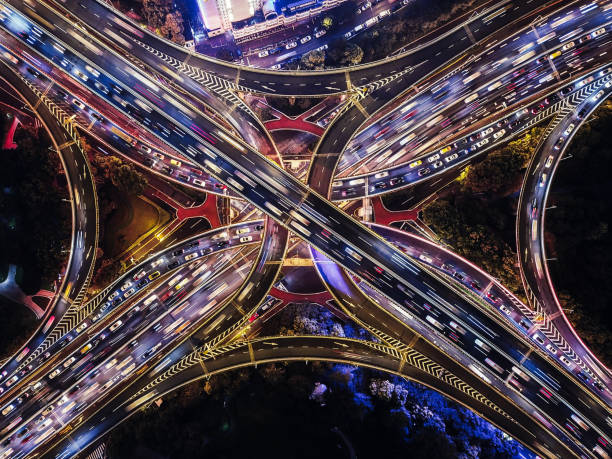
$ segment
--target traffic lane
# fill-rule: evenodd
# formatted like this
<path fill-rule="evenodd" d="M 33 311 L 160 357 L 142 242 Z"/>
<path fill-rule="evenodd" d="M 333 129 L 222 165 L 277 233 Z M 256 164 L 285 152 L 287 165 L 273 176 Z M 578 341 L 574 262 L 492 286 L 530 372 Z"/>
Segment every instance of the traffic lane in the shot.
<path fill-rule="evenodd" d="M 583 22 L 575 25 L 575 21 L 556 27 L 557 35 L 553 31 L 554 37 L 550 37 L 550 31 L 546 24 L 539 28 L 543 30 L 540 34 L 548 39 L 543 42 L 540 40 L 542 48 L 547 56 L 549 52 L 553 50 L 550 45 L 554 43 L 558 45 L 559 41 L 558 36 L 565 36 L 563 29 L 569 33 L 572 29 L 581 30 L 579 27 L 580 24 L 591 27 L 597 27 L 603 24 L 608 16 L 601 14 L 595 14 L 599 11 L 595 9 L 585 15 L 579 15 L 579 19 Z M 523 47 L 524 40 L 516 42 L 519 37 L 518 37 L 510 43 L 506 41 L 500 43 L 496 43 L 494 48 L 483 48 L 483 54 L 486 50 L 486 55 L 488 60 L 492 60 L 491 53 L 498 52 L 502 52 L 507 55 L 515 49 Z M 495 67 L 497 72 L 504 70 L 505 72 L 509 62 L 506 57 L 506 64 L 503 64 L 504 60 L 498 61 Z M 370 139 L 367 131 L 371 131 L 375 127 L 371 127 L 364 131 L 357 136 L 357 141 L 359 138 Z M 529 36 L 534 33 L 534 29 L 528 28 L 522 35 L 523 38 L 530 40 Z M 483 67 L 479 69 L 488 76 L 494 70 Z M 478 58 L 474 60 L 472 65 L 479 66 L 478 62 L 482 57 L 481 53 Z M 559 69 L 562 75 L 564 73 L 563 69 Z M 387 137 L 391 134 L 387 133 L 384 137 Z M 568 42 L 572 38 L 567 38 Z M 343 170 L 342 165 L 339 170 Z M 584 41 L 580 40 L 581 44 Z M 587 45 L 590 43 L 587 40 Z M 597 37 L 599 40 L 601 37 Z M 505 46 L 509 44 L 511 46 Z M 572 54 L 570 49 L 570 54 Z"/>
<path fill-rule="evenodd" d="M 116 12 L 105 5 L 91 1 L 81 2 L 74 0 L 67 0 L 65 7 L 81 18 L 88 18 L 85 22 L 99 30 L 109 27 L 122 34 L 138 32 L 141 40 L 150 46 L 179 61 L 190 61 L 190 65 L 196 64 L 204 70 L 234 82 L 239 75 L 239 82 L 259 91 L 270 92 L 263 86 L 277 85 L 281 89 L 274 92 L 278 94 L 285 94 L 294 95 L 297 88 L 301 95 L 330 93 L 328 88 L 334 88 L 332 93 L 346 91 L 347 85 L 343 70 L 335 72 L 292 72 L 285 75 L 281 72 L 258 71 L 247 67 L 241 67 L 204 57 L 190 54 L 185 50 L 144 31 L 138 30 L 128 24 L 129 20 L 125 17 L 121 18 Z M 372 64 L 361 70 L 350 71 L 357 76 L 351 77 L 352 81 L 358 81 L 365 76 L 374 74 L 388 76 L 408 66 L 403 62 L 405 55 L 393 61 Z M 505 20 L 512 20 L 519 17 L 532 9 L 534 5 L 522 5 L 510 13 L 508 17 L 500 17 L 492 19 L 489 29 L 494 31 L 498 24 L 494 21 Z M 487 25 L 483 24 L 476 27 L 481 35 L 486 35 Z M 361 76 L 358 72 L 365 72 Z M 453 42 L 447 41 L 449 45 Z M 422 47 L 427 45 L 418 45 Z"/>
<path fill-rule="evenodd" d="M 95 259 L 95 247 L 97 235 L 97 211 L 95 195 L 95 186 L 89 170 L 88 163 L 82 151 L 74 146 L 69 146 L 58 151 L 67 179 L 71 195 L 75 196 L 74 189 L 84 197 L 78 200 L 74 199 L 71 203 L 73 218 L 73 229 L 71 251 L 61 290 L 68 295 L 68 300 L 73 300 L 87 281 L 90 269 Z M 72 140 L 49 110 L 45 104 L 39 104 L 38 96 L 11 70 L 2 64 L 2 79 L 20 94 L 31 107 L 38 107 L 35 111 L 52 138 L 56 147 L 70 144 Z M 69 303 L 61 293 L 53 301 L 52 306 L 48 307 L 38 330 L 16 356 L 22 355 L 20 361 L 36 349 L 44 340 L 46 335 L 51 332 L 51 326 L 58 322 L 69 307 Z M 2 367 L 2 371 L 7 371 L 6 380 L 19 368 L 19 362 L 14 358 Z M 26 355 L 21 354 L 28 348 Z M 69 290 L 73 290 L 72 296 Z"/>
<path fill-rule="evenodd" d="M 601 101 L 605 100 L 605 95 L 599 95 L 601 91 L 609 93 L 612 83 L 608 83 L 597 89 L 580 105 L 558 125 L 541 148 L 540 153 L 535 156 L 528 170 L 521 197 L 521 208 L 517 222 L 517 228 L 521 268 L 526 280 L 548 315 L 558 315 L 551 321 L 571 339 L 575 352 L 580 353 L 581 357 L 592 364 L 592 368 L 603 381 L 605 386 L 610 384 L 609 372 L 588 349 L 576 334 L 564 314 L 556 314 L 561 309 L 547 270 L 545 270 L 546 262 L 542 237 L 544 229 L 544 216 L 547 196 L 556 167 L 567 146 L 581 124 Z M 606 391 L 603 396 L 611 396 Z M 558 145 L 562 139 L 562 148 Z M 582 116 L 576 114 L 583 112 Z"/>
<path fill-rule="evenodd" d="M 252 196 L 248 196 L 246 197 L 251 199 L 250 200 L 255 202 L 259 204 L 259 206 L 266 207 L 264 202 L 263 202 L 252 193 L 248 193 Z M 220 142 L 218 147 L 224 150 L 225 154 L 227 154 L 229 150 L 225 149 L 228 148 L 232 148 L 227 144 L 230 143 L 226 141 L 224 142 Z M 374 255 L 376 256 L 376 255 L 380 256 L 380 255 L 389 250 L 389 248 L 384 246 L 384 244 L 378 246 L 378 253 Z M 378 282 L 378 288 L 382 288 L 384 289 L 389 286 L 389 284 L 383 281 L 383 283 Z M 395 277 L 400 279 L 401 282 L 402 277 L 402 273 L 398 274 L 392 272 Z M 373 271 L 376 271 L 376 266 L 371 265 L 367 267 Z M 272 184 L 271 183 L 272 189 L 277 188 L 276 183 Z M 295 184 L 294 190 L 298 191 L 297 190 L 298 187 L 299 189 L 299 184 Z M 217 159 L 217 164 L 219 164 L 223 162 L 221 159 Z M 293 196 L 289 196 L 289 199 L 294 198 L 294 200 L 296 196 L 295 195 Z M 290 183 L 293 178 L 291 177 L 287 179 Z M 376 275 L 369 274 L 370 278 L 374 277 Z M 276 198 L 271 201 L 276 202 L 279 200 Z M 260 196 L 258 197 L 260 197 L 264 196 L 260 193 L 256 193 Z M 287 200 L 287 196 L 286 198 L 280 199 L 281 201 L 286 200 Z M 224 168 L 226 168 L 228 164 L 223 164 Z M 286 205 L 282 206 L 280 207 L 283 207 L 287 212 L 286 208 Z M 346 261 L 344 261 L 344 265 L 348 267 Z M 363 247 L 361 247 L 360 250 L 363 250 Z M 378 269 L 384 269 L 382 268 L 378 267 L 380 268 Z M 264 164 L 264 166 L 266 165 L 268 164 Z M 270 174 L 268 175 L 272 175 L 274 174 Z M 288 191 L 290 190 L 286 190 L 284 191 Z M 278 209 L 277 212 L 279 212 Z M 231 174 L 234 175 L 236 174 Z M 265 190 L 260 190 L 263 191 Z M 299 192 L 298 195 L 299 197 Z"/>
<path fill-rule="evenodd" d="M 116 322 L 111 329 L 110 333 L 119 327 L 119 336 L 113 339 L 119 350 L 106 358 L 103 362 L 99 362 L 86 378 L 78 368 L 78 363 L 73 366 L 77 379 L 82 376 L 81 381 L 87 381 L 87 386 L 75 385 L 76 380 L 72 375 L 62 379 L 55 379 L 55 384 L 63 391 L 70 389 L 66 395 L 62 396 L 57 404 L 57 408 L 61 410 L 61 414 L 54 410 L 53 419 L 60 424 L 58 428 L 71 421 L 71 416 L 79 414 L 79 407 L 83 408 L 83 404 L 89 395 L 99 396 L 120 380 L 128 378 L 138 367 L 133 361 L 138 361 L 138 356 L 133 356 L 141 353 L 139 339 L 147 340 L 142 333 L 148 333 L 133 323 L 137 316 L 142 315 L 144 311 L 139 311 L 133 316 L 129 315 L 126 323 Z M 199 296 L 203 295 L 209 299 L 216 296 L 220 290 L 214 286 L 222 281 L 224 287 L 228 288 L 228 283 L 235 286 L 242 280 L 239 270 L 228 270 L 235 262 L 225 253 L 223 263 L 219 265 L 213 277 L 203 286 Z M 181 320 L 171 322 L 176 319 L 172 314 L 178 314 L 179 309 L 182 313 L 187 311 L 188 303 L 168 311 L 157 324 L 152 326 L 152 330 L 149 334 L 164 333 L 162 340 L 168 343 L 175 339 L 172 335 L 176 334 L 178 330 L 183 330 L 190 321 L 185 322 L 178 328 L 174 325 Z M 191 317 L 214 311 L 214 304 L 209 304 L 203 308 L 191 314 Z M 143 362 L 153 355 L 148 351 L 142 355 Z M 134 338 L 137 338 L 125 348 L 121 347 Z M 151 348 L 157 351 L 162 347 L 157 345 Z M 130 366 L 122 370 L 129 362 L 133 362 Z M 111 360 L 103 368 L 102 364 Z M 225 274 L 227 270 L 231 280 Z M 214 290 L 206 292 L 209 288 Z M 224 279 L 218 279 L 222 275 Z M 70 358 L 67 362 L 73 362 Z M 180 304 L 175 301 L 175 305 Z M 52 395 L 57 395 L 54 391 Z M 120 369 L 121 373 L 117 374 Z"/>
<path fill-rule="evenodd" d="M 474 409 L 474 400 L 450 385 L 443 378 L 438 379 L 409 365 L 403 365 L 396 359 L 374 350 L 366 344 L 342 338 L 326 337 L 319 338 L 303 337 L 275 337 L 274 339 L 256 340 L 252 341 L 253 359 L 244 346 L 228 355 L 222 355 L 205 361 L 205 366 L 193 365 L 174 376 L 164 381 L 152 391 L 134 396 L 132 391 L 126 391 L 71 434 L 71 441 L 63 440 L 48 452 L 56 457 L 62 453 L 76 452 L 75 448 L 83 448 L 85 444 L 91 443 L 96 439 L 88 435 L 88 430 L 92 425 L 96 430 L 95 437 L 98 438 L 155 398 L 160 397 L 185 384 L 219 372 L 244 366 L 282 360 L 322 360 L 339 361 L 372 367 L 397 374 L 400 367 L 399 374 L 426 385 L 444 393 L 470 409 Z M 480 404 L 477 411 L 498 426 L 523 440 L 527 447 L 541 454 L 549 453 L 549 447 L 543 445 L 553 445 L 554 450 L 563 454 L 572 454 L 561 445 L 540 425 L 519 411 L 515 410 L 503 398 L 499 397 L 500 406 L 507 407 L 513 422 L 485 404 Z M 480 384 L 476 379 L 476 388 Z M 145 380 L 139 385 L 144 386 Z"/>
<path fill-rule="evenodd" d="M 482 362 L 482 367 L 474 366 L 474 360 L 461 349 L 462 341 L 451 344 L 445 342 L 444 338 L 431 333 L 426 325 L 426 321 L 420 322 L 414 320 L 414 316 L 393 303 L 366 284 L 362 282 L 358 288 L 344 273 L 338 266 L 327 259 L 322 259 L 319 253 L 315 251 L 313 257 L 322 279 L 326 284 L 336 299 L 342 303 L 352 317 L 356 317 L 370 326 L 373 326 L 403 343 L 411 343 L 412 348 L 419 344 L 433 346 L 436 352 L 442 352 L 446 358 L 453 359 L 456 366 L 463 364 L 458 370 L 466 372 L 468 368 L 481 380 L 481 384 L 492 384 L 486 388 L 495 392 L 497 396 L 504 393 L 504 398 L 509 397 L 516 405 L 516 409 L 523 409 L 525 413 L 532 413 L 540 419 L 544 419 L 537 409 L 512 386 L 501 378 L 496 378 L 492 373 L 488 379 L 483 372 L 487 372 L 487 365 Z M 552 434 L 572 443 L 558 427 L 545 420 L 545 424 L 551 429 Z M 421 347 L 421 353 L 435 362 L 439 362 L 439 358 L 426 349 Z M 415 332 L 422 336 L 428 336 L 431 343 L 421 340 L 415 341 Z M 389 320 L 389 313 L 397 319 Z M 447 368 L 447 364 L 442 362 L 442 367 Z M 423 361 L 425 367 L 430 365 Z M 482 357 L 475 361 L 482 361 Z M 508 387 L 513 390 L 508 392 Z M 482 394 L 488 395 L 481 390 Z"/>
<path fill-rule="evenodd" d="M 136 295 L 167 274 L 184 265 L 216 252 L 239 246 L 243 244 L 256 243 L 260 240 L 260 232 L 263 228 L 263 220 L 258 220 L 220 228 L 179 243 L 151 256 L 142 263 L 136 266 L 115 281 L 113 289 L 104 291 L 105 301 L 94 297 L 93 302 L 98 301 L 98 306 L 90 311 L 84 320 L 74 325 L 73 329 L 51 344 L 45 353 L 40 352 L 35 360 L 31 360 L 31 368 L 27 368 L 25 373 L 20 376 L 22 385 L 28 381 L 24 376 L 28 376 L 31 371 L 39 372 L 40 367 L 56 352 L 61 349 L 81 334 L 86 329 L 89 334 L 89 328 L 98 322 L 103 323 L 105 317 L 109 316 L 113 310 L 119 307 L 129 298 Z M 16 393 L 17 387 L 15 386 L 2 395 L 3 402 Z M 251 234 L 252 240 L 239 240 Z M 74 347 L 74 342 L 70 349 Z"/>

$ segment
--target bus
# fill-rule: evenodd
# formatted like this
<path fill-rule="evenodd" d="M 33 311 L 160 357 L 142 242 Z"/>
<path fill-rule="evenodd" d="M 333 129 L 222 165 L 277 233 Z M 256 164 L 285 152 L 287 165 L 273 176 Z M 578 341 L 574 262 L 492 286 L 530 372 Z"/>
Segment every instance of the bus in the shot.
<path fill-rule="evenodd" d="M 127 134 L 116 127 L 112 125 L 111 130 L 111 132 L 116 135 L 127 143 L 132 146 L 136 146 L 137 142 L 136 140 Z"/>

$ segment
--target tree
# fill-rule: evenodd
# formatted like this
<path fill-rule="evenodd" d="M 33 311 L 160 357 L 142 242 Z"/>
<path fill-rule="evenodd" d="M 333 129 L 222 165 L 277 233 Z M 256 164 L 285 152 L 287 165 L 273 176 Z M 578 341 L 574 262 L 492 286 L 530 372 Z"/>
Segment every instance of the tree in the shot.
<path fill-rule="evenodd" d="M 303 55 L 300 62 L 300 66 L 305 69 L 312 70 L 320 70 L 324 69 L 325 55 L 324 51 L 313 50 L 313 51 Z"/>
<path fill-rule="evenodd" d="M 359 64 L 362 60 L 364 54 L 362 49 L 357 45 L 353 43 L 349 43 L 344 50 L 341 57 L 340 62 L 343 65 L 355 65 Z"/>
<path fill-rule="evenodd" d="M 112 156 L 98 156 L 94 162 L 98 170 L 105 179 L 110 181 L 118 190 L 130 194 L 141 195 L 148 183 L 146 179 L 141 173 L 136 170 L 134 166 L 121 160 L 120 158 Z"/>

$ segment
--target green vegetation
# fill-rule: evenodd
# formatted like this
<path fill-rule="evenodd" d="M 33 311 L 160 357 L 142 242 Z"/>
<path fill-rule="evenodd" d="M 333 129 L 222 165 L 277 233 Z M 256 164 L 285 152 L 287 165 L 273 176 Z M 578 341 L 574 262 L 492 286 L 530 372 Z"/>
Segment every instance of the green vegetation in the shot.
<path fill-rule="evenodd" d="M 165 397 L 160 407 L 153 404 L 144 411 L 139 412 L 112 432 L 107 443 L 110 458 L 158 457 L 175 458 L 207 457 L 216 458 L 306 458 L 319 457 L 350 458 L 352 450 L 357 457 L 372 458 L 384 456 L 393 457 L 428 458 L 486 457 L 507 458 L 530 454 L 478 416 L 424 387 L 377 371 L 345 365 L 310 361 L 306 363 L 276 363 L 224 373 L 188 385 Z M 368 333 L 335 319 L 326 309 L 313 305 L 289 306 L 263 326 L 267 329 L 272 321 L 283 327 L 285 334 L 308 333 L 357 337 Z M 275 334 L 275 330 L 263 330 L 264 335 Z"/>
<path fill-rule="evenodd" d="M 548 264 L 554 284 L 559 291 L 558 295 L 568 317 L 583 340 L 606 365 L 612 365 L 612 316 L 608 313 L 612 297 L 612 285 L 609 280 L 612 275 L 612 236 L 609 230 L 612 202 L 608 197 L 610 181 L 609 171 L 612 167 L 612 145 L 608 129 L 612 129 L 612 102 L 608 100 L 579 131 L 569 147 L 567 154 L 573 157 L 561 162 L 555 176 L 550 202 L 557 206 L 546 213 L 546 230 L 547 256 L 559 259 Z"/>
<path fill-rule="evenodd" d="M 103 249 L 105 254 L 109 257 L 115 257 L 125 250 L 141 236 L 169 219 L 169 215 L 164 211 L 160 209 L 138 196 L 129 195 L 124 198 L 123 203 L 111 214 L 105 223 L 105 237 L 103 243 Z"/>
<path fill-rule="evenodd" d="M 99 241 L 103 242 L 97 253 L 96 269 L 93 281 L 93 286 L 103 286 L 116 277 L 123 269 L 120 263 L 113 260 L 114 256 L 121 251 L 124 246 L 140 235 L 133 234 L 157 222 L 160 216 L 154 216 L 150 206 L 138 198 L 147 186 L 146 177 L 131 164 L 117 157 L 94 154 L 86 139 L 81 137 L 83 147 L 90 157 L 93 175 L 96 179 L 96 190 L 98 197 L 99 219 Z M 119 225 L 123 232 L 118 232 L 115 225 Z"/>
<path fill-rule="evenodd" d="M 370 62 L 385 58 L 402 47 L 443 25 L 449 21 L 467 12 L 480 1 L 476 0 L 459 1 L 455 0 L 438 0 L 434 3 L 429 0 L 413 0 L 405 7 L 395 12 L 389 17 L 348 41 L 343 38 L 330 43 L 328 53 L 320 52 L 325 56 L 325 67 L 337 67 Z M 322 20 L 320 26 L 329 29 L 342 24 L 347 17 L 354 17 L 358 2 L 347 2 L 328 13 Z M 309 69 L 320 68 L 320 58 L 316 56 L 314 65 L 311 57 L 289 64 L 288 68 L 305 68 Z"/>
<path fill-rule="evenodd" d="M 515 293 L 521 293 L 521 283 L 516 264 L 514 207 L 516 203 L 516 193 L 520 188 L 522 176 L 542 131 L 540 128 L 534 128 L 523 137 L 491 152 L 478 164 L 470 166 L 460 180 L 453 183 L 444 197 L 435 201 L 423 209 L 423 219 L 438 235 L 444 241 L 449 244 L 461 255 L 480 266 L 494 276 Z"/>
<path fill-rule="evenodd" d="M 3 165 L 0 169 L 0 265 L 15 264 L 22 270 L 19 281 L 20 285 L 26 294 L 36 293 L 41 287 L 50 288 L 65 262 L 70 245 L 71 223 L 71 214 L 69 204 L 61 200 L 69 198 L 64 174 L 57 154 L 47 149 L 50 145 L 44 131 L 19 127 L 16 132 L 14 138 L 18 146 L 15 150 L 1 151 Z"/>

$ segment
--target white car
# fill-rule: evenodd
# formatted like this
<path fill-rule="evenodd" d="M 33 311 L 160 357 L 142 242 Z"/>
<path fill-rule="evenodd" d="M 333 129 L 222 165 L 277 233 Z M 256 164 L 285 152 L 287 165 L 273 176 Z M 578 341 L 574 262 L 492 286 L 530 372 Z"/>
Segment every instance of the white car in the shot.
<path fill-rule="evenodd" d="M 547 159 L 544 166 L 545 168 L 549 168 L 552 164 L 554 159 L 554 156 L 552 155 L 550 155 Z"/>
<path fill-rule="evenodd" d="M 494 129 L 492 128 L 494 127 L 490 127 L 487 129 L 482 131 L 481 133 L 481 137 L 484 137 L 492 133 Z"/>
<path fill-rule="evenodd" d="M 593 101 L 597 101 L 598 100 L 603 96 L 604 92 L 603 89 L 596 94 L 592 98 Z"/>
<path fill-rule="evenodd" d="M 245 237 L 241 237 L 239 240 L 241 243 L 248 242 L 252 241 L 252 236 L 243 236 Z"/>
<path fill-rule="evenodd" d="M 294 48 L 297 46 L 297 42 L 293 41 L 286 44 L 285 47 L 288 50 Z"/>
<path fill-rule="evenodd" d="M 63 368 L 67 368 L 71 365 L 76 361 L 76 357 L 70 357 L 69 359 L 65 361 L 63 365 L 65 367 Z"/>
<path fill-rule="evenodd" d="M 236 235 L 245 234 L 243 233 L 248 233 L 250 230 L 250 228 L 248 227 L 244 228 L 242 228 L 237 230 L 236 233 Z"/>
<path fill-rule="evenodd" d="M 59 368 L 53 371 L 53 372 L 49 374 L 49 379 L 53 379 L 54 378 L 60 374 L 61 370 Z"/>
<path fill-rule="evenodd" d="M 568 128 L 564 131 L 564 135 L 567 136 L 574 130 L 575 126 L 573 123 L 568 126 Z"/>
<path fill-rule="evenodd" d="M 506 133 L 505 129 L 502 129 L 494 134 L 494 139 L 497 139 L 501 137 Z"/>
<path fill-rule="evenodd" d="M 329 46 L 327 45 L 329 44 L 325 44 L 315 49 L 318 51 L 322 51 L 327 50 Z"/>
<path fill-rule="evenodd" d="M 484 139 L 476 144 L 478 146 L 476 147 L 481 147 L 489 143 L 489 139 L 487 138 L 485 139 Z"/>
<path fill-rule="evenodd" d="M 85 82 L 88 80 L 88 76 L 83 73 L 77 69 L 75 69 L 75 75 L 79 77 L 79 78 Z"/>
<path fill-rule="evenodd" d="M 388 171 L 383 171 L 385 172 L 382 172 L 375 174 L 374 178 L 377 179 L 383 178 L 388 176 L 389 175 Z"/>
<path fill-rule="evenodd" d="M 425 254 L 421 254 L 418 258 L 427 263 L 432 263 L 433 261 L 433 259 L 427 255 Z"/>
<path fill-rule="evenodd" d="M 511 310 L 504 305 L 500 305 L 500 310 L 505 314 L 509 316 L 511 314 Z"/>
<path fill-rule="evenodd" d="M 300 39 L 300 43 L 303 44 L 304 44 L 310 41 L 313 38 L 309 35 L 306 36 Z"/>
<path fill-rule="evenodd" d="M 439 154 L 435 154 L 435 155 L 428 157 L 427 160 L 430 163 L 432 163 L 440 159 L 440 155 Z"/>
<path fill-rule="evenodd" d="M 315 38 L 319 38 L 323 36 L 327 33 L 327 31 L 323 29 L 324 30 L 320 30 L 316 32 L 315 33 Z"/>
<path fill-rule="evenodd" d="M 75 98 L 73 98 L 72 103 L 77 107 L 82 110 L 85 109 L 85 104 Z"/>
<path fill-rule="evenodd" d="M 151 148 L 146 145 L 142 144 L 144 145 L 140 145 L 140 150 L 146 153 L 151 153 Z"/>
<path fill-rule="evenodd" d="M 458 158 L 458 154 L 456 153 L 455 153 L 449 156 L 444 159 L 447 163 L 449 163 L 454 160 Z"/>
<path fill-rule="evenodd" d="M 281 68 L 281 64 L 276 64 L 272 66 L 271 65 L 271 69 L 275 70 L 279 70 Z"/>
<path fill-rule="evenodd" d="M 185 261 L 189 261 L 198 256 L 198 253 L 196 252 L 190 254 L 185 256 Z"/>
<path fill-rule="evenodd" d="M 120 320 L 119 320 L 113 324 L 110 328 L 109 331 L 112 332 L 114 331 L 122 325 L 124 323 Z"/>
<path fill-rule="evenodd" d="M 132 286 L 132 282 L 130 281 L 127 282 L 121 287 L 121 291 L 125 291 L 126 290 L 130 287 Z"/>
<path fill-rule="evenodd" d="M 557 353 L 557 349 L 552 346 L 552 344 L 547 344 L 546 347 L 546 349 L 550 351 L 553 355 L 556 355 Z"/>
<path fill-rule="evenodd" d="M 433 166 L 436 169 L 442 166 L 443 166 L 443 162 L 442 161 L 438 161 L 434 163 Z"/>
<path fill-rule="evenodd" d="M 264 50 L 258 53 L 258 57 L 262 58 L 267 56 L 269 55 L 269 51 L 268 50 Z"/>
<path fill-rule="evenodd" d="M 566 51 L 574 47 L 575 45 L 576 44 L 572 41 L 562 46 L 561 50 L 564 51 Z"/>
<path fill-rule="evenodd" d="M 594 38 L 604 33 L 605 31 L 605 27 L 603 27 L 595 31 L 590 34 L 589 35 L 590 38 Z"/>
<path fill-rule="evenodd" d="M 76 328 L 76 332 L 79 333 L 86 329 L 88 325 L 88 324 L 84 322 Z"/>

